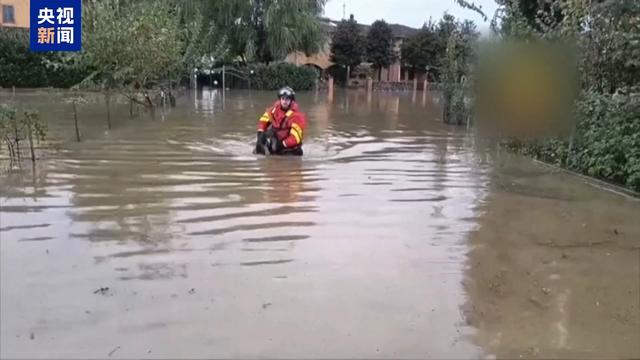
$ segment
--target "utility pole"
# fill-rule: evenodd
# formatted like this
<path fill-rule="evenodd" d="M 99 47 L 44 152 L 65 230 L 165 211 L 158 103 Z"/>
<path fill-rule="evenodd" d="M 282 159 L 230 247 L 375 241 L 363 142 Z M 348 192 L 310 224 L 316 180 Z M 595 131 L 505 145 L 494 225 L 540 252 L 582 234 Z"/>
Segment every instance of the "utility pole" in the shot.
<path fill-rule="evenodd" d="M 342 20 L 345 20 L 346 16 L 346 5 L 345 0 L 343 0 L 343 15 Z"/>

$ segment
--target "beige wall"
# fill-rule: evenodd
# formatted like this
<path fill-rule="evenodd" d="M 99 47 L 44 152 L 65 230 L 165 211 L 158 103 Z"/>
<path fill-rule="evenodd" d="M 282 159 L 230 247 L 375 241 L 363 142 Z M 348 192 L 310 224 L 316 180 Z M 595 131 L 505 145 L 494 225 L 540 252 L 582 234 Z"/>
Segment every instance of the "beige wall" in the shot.
<path fill-rule="evenodd" d="M 402 43 L 402 39 L 397 39 L 394 44 L 394 50 L 396 53 L 397 61 L 392 64 L 388 67 L 382 68 L 380 75 L 380 81 L 387 82 L 400 82 L 402 79 L 401 65 L 400 58 L 400 48 Z M 377 71 L 374 76 L 374 79 L 377 81 L 378 77 Z"/>
<path fill-rule="evenodd" d="M 328 41 L 321 52 L 308 57 L 304 53 L 298 52 L 290 53 L 285 59 L 286 62 L 298 65 L 313 64 L 323 69 L 326 69 L 334 64 L 330 61 L 330 44 Z M 398 61 L 386 68 L 382 68 L 380 80 L 387 82 L 398 82 L 402 80 L 400 54 L 401 45 L 403 40 L 400 38 L 396 38 L 394 42 L 394 51 L 396 52 Z M 377 81 L 377 72 L 374 77 Z"/>
<path fill-rule="evenodd" d="M 330 60 L 330 44 L 327 42 L 321 52 L 308 57 L 302 52 L 295 52 L 291 53 L 285 58 L 285 62 L 297 65 L 314 64 L 322 69 L 326 69 L 334 64 Z"/>
<path fill-rule="evenodd" d="M 9 27 L 17 27 L 28 28 L 30 23 L 30 14 L 29 12 L 30 8 L 29 4 L 29 0 L 0 0 L 0 11 L 1 11 L 2 5 L 10 5 L 14 7 L 15 24 L 6 24 L 2 22 L 2 13 L 0 12 L 0 26 Z"/>
<path fill-rule="evenodd" d="M 386 82 L 389 81 L 389 73 L 388 68 L 382 68 L 380 71 L 380 81 Z"/>
<path fill-rule="evenodd" d="M 401 47 L 403 40 L 401 39 L 396 39 L 394 42 L 394 53 L 395 51 L 397 61 L 390 66 L 389 71 L 390 75 L 388 81 L 397 82 L 401 81 L 401 64 L 400 59 L 401 51 Z"/>
<path fill-rule="evenodd" d="M 401 81 L 401 68 L 400 64 L 397 63 L 393 63 L 389 68 L 389 81 L 393 82 L 397 82 Z"/>

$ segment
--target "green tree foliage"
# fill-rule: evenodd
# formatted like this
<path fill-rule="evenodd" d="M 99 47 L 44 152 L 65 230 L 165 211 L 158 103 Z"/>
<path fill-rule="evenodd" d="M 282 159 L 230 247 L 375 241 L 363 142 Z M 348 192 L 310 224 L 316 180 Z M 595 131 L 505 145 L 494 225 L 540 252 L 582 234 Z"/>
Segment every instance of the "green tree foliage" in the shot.
<path fill-rule="evenodd" d="M 561 9 L 562 1 L 556 0 L 547 1 L 531 0 L 496 0 L 497 3 L 504 8 L 508 9 L 507 14 L 518 14 L 517 18 L 518 24 L 513 23 L 514 17 L 504 17 L 507 21 L 502 24 L 503 31 L 511 31 L 511 26 L 514 25 L 521 28 L 524 24 L 531 29 L 537 31 L 541 31 L 550 25 L 562 22 L 564 14 Z"/>
<path fill-rule="evenodd" d="M 442 49 L 446 48 L 448 40 L 457 29 L 457 25 L 456 20 L 454 16 L 447 13 L 445 13 L 438 23 L 437 31 L 439 42 L 438 46 Z"/>
<path fill-rule="evenodd" d="M 245 63 L 256 61 L 266 63 L 280 60 L 293 51 L 302 51 L 309 55 L 320 50 L 327 41 L 320 19 L 326 0 L 174 0 L 152 1 L 120 0 L 87 0 L 83 7 L 83 51 L 77 54 L 33 53 L 29 51 L 28 34 L 1 28 L 0 33 L 0 86 L 19 86 L 32 87 L 49 86 L 69 87 L 82 82 L 84 86 L 105 89 L 120 89 L 135 85 L 140 90 L 187 78 L 195 68 L 211 67 L 215 64 L 236 62 Z"/>
<path fill-rule="evenodd" d="M 580 40 L 581 51 L 584 55 L 583 62 L 584 86 L 595 88 L 600 92 L 614 93 L 618 88 L 636 86 L 640 84 L 640 3 L 632 0 L 608 0 L 597 4 L 586 11 L 581 8 L 579 14 L 586 17 L 589 30 L 584 33 Z M 566 9 L 570 11 L 574 9 Z"/>
<path fill-rule="evenodd" d="M 476 60 L 476 47 L 479 34 L 474 23 L 470 21 L 459 22 L 452 16 L 445 14 L 438 24 L 437 50 L 441 51 L 438 63 L 439 79 L 443 85 L 443 119 L 446 123 L 461 124 L 467 124 L 471 111 L 471 102 L 470 85 L 473 81 L 472 67 Z"/>
<path fill-rule="evenodd" d="M 575 146 L 571 154 L 567 154 L 565 164 L 570 168 L 584 172 L 589 175 L 619 183 L 640 191 L 640 96 L 639 89 L 631 90 L 620 89 L 614 94 L 603 94 L 596 92 L 587 92 L 578 103 L 578 111 L 580 119 L 576 133 Z"/>
<path fill-rule="evenodd" d="M 348 20 L 342 20 L 337 26 L 332 36 L 331 47 L 331 61 L 339 65 L 355 67 L 361 63 L 365 54 L 365 47 L 366 39 L 362 34 L 358 25 L 353 16 Z"/>
<path fill-rule="evenodd" d="M 184 45 L 182 50 L 183 64 L 183 75 L 191 75 L 191 71 L 197 68 L 209 68 L 213 67 L 215 61 L 231 62 L 231 56 L 227 45 L 222 39 L 223 37 L 212 24 L 212 19 L 206 15 L 208 3 L 201 0 L 174 0 L 178 10 L 179 26 L 182 30 Z"/>
<path fill-rule="evenodd" d="M 242 62 L 255 61 L 266 63 L 281 60 L 292 51 L 302 51 L 309 54 L 319 51 L 326 40 L 320 24 L 319 17 L 323 11 L 326 0 L 208 0 L 204 7 L 205 25 L 209 30 L 204 33 L 208 42 L 218 43 L 222 42 L 228 47 L 230 55 L 239 58 Z"/>
<path fill-rule="evenodd" d="M 437 29 L 434 23 L 430 22 L 425 24 L 417 34 L 407 39 L 402 43 L 401 50 L 401 58 L 404 66 L 412 67 L 414 70 L 418 69 L 423 70 L 428 69 L 433 72 L 437 67 L 440 61 L 440 54 L 437 46 L 438 42 Z"/>
<path fill-rule="evenodd" d="M 382 68 L 390 65 L 395 61 L 396 57 L 393 41 L 393 34 L 391 29 L 387 23 L 383 20 L 376 20 L 371 26 L 368 31 L 366 41 L 367 41 L 366 50 L 367 60 L 372 63 L 373 67 L 378 70 L 378 78 L 380 78 L 380 72 Z"/>
<path fill-rule="evenodd" d="M 21 142 L 29 148 L 31 160 L 36 162 L 35 146 L 35 142 L 45 141 L 47 132 L 47 128 L 45 123 L 41 121 L 37 112 L 32 110 L 25 109 L 20 117 L 16 108 L 7 104 L 0 104 L 0 142 L 6 146 L 9 156 L 11 162 L 19 161 L 22 155 Z"/>
<path fill-rule="evenodd" d="M 479 34 L 475 25 L 472 21 L 457 21 L 452 15 L 446 14 L 436 24 L 431 21 L 425 24 L 419 32 L 405 41 L 401 48 L 402 60 L 405 66 L 409 66 L 423 71 L 427 68 L 436 81 L 453 81 L 469 73 L 471 64 L 475 61 L 475 49 Z M 455 68 L 451 74 L 451 79 L 443 79 L 441 75 L 447 70 Z M 448 54 L 447 50 L 451 49 L 452 53 Z"/>
<path fill-rule="evenodd" d="M 640 122 L 638 121 L 640 112 L 640 97 L 637 90 L 621 89 L 616 94 L 605 94 L 594 91 L 584 92 L 576 105 L 578 123 L 572 139 L 549 139 L 537 142 L 510 141 L 505 145 L 509 148 L 529 156 L 591 176 L 619 184 L 640 192 Z"/>
<path fill-rule="evenodd" d="M 0 86 L 7 87 L 13 86 L 32 87 L 39 87 L 46 86 L 47 82 L 47 70 L 41 54 L 32 52 L 29 49 L 28 33 L 12 29 L 0 28 L 0 51 L 3 55 L 0 58 Z"/>
<path fill-rule="evenodd" d="M 533 41 L 568 44 L 577 48 L 582 91 L 575 105 L 576 125 L 571 138 L 559 138 L 536 142 L 511 142 L 510 146 L 522 152 L 549 162 L 592 176 L 623 185 L 635 190 L 640 190 L 640 46 L 640 2 L 632 0 L 603 0 L 597 1 L 574 0 L 570 1 L 555 1 L 542 11 L 537 11 L 535 15 L 522 6 L 522 2 L 499 1 L 500 7 L 496 17 L 501 20 L 501 27 L 494 27 L 498 34 L 505 39 L 526 39 Z"/>
<path fill-rule="evenodd" d="M 179 25 L 178 8 L 169 3 L 150 1 L 104 0 L 87 3 L 83 8 L 83 48 L 82 59 L 88 67 L 94 70 L 84 83 L 97 85 L 106 89 L 127 89 L 142 93 L 143 99 L 139 101 L 150 108 L 154 106 L 147 89 L 163 82 L 176 79 L 183 71 L 184 38 L 182 30 Z"/>
<path fill-rule="evenodd" d="M 63 53 L 50 52 L 44 53 L 38 53 L 30 51 L 29 44 L 29 32 L 22 29 L 0 28 L 0 76 L 0 86 L 5 87 L 15 86 L 20 87 L 68 87 L 80 82 L 87 74 L 87 70 L 77 65 L 77 57 Z"/>
<path fill-rule="evenodd" d="M 463 22 L 456 22 L 456 26 L 453 31 L 449 33 L 448 38 L 444 53 L 439 62 L 439 78 L 442 84 L 443 104 L 443 119 L 446 123 L 459 124 L 466 124 L 471 114 L 471 101 L 472 95 L 469 91 L 473 88 L 474 74 L 472 68 L 476 61 L 476 51 L 475 46 L 477 43 L 478 34 L 473 23 L 468 21 Z"/>
<path fill-rule="evenodd" d="M 477 46 L 479 34 L 475 25 L 472 21 L 457 21 L 452 15 L 445 13 L 441 19 L 436 24 L 429 20 L 418 33 L 406 40 L 401 47 L 402 60 L 405 66 L 411 66 L 414 70 L 427 71 L 432 79 L 441 83 L 443 100 L 443 120 L 448 123 L 466 124 L 471 112 L 470 89 L 469 83 L 472 78 L 472 67 L 476 61 Z M 476 11 L 482 11 L 475 4 L 463 2 Z"/>
<path fill-rule="evenodd" d="M 136 2 L 120 0 L 105 0 L 92 2 L 84 6 L 83 41 L 83 58 L 95 71 L 91 78 L 111 84 L 120 85 L 136 82 L 141 86 L 145 86 L 154 81 L 171 76 L 180 64 L 180 57 L 183 44 L 181 33 L 175 13 L 176 9 L 159 2 Z"/>

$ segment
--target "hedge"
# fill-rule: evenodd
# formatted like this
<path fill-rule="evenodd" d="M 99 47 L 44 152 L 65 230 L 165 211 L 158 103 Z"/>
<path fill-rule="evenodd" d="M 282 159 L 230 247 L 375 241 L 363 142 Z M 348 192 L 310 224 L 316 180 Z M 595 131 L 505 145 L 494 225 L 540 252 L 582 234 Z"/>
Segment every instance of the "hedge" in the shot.
<path fill-rule="evenodd" d="M 291 86 L 295 91 L 304 90 L 309 90 L 313 88 L 318 77 L 317 71 L 307 66 L 297 66 L 292 64 L 282 63 L 277 64 L 263 65 L 256 65 L 250 66 L 250 70 L 254 71 L 252 78 L 252 86 L 261 90 L 275 90 L 285 86 Z"/>
<path fill-rule="evenodd" d="M 0 87 L 27 87 L 31 88 L 42 87 L 50 87 L 65 88 L 75 85 L 87 76 L 88 72 L 76 66 L 73 61 L 74 57 L 52 52 L 40 53 L 30 51 L 28 31 L 23 29 L 0 28 L 0 76 Z"/>
<path fill-rule="evenodd" d="M 577 104 L 578 123 L 573 138 L 573 143 L 568 139 L 553 139 L 537 143 L 523 143 L 511 142 L 508 147 L 529 156 L 597 178 L 624 186 L 635 191 L 640 191 L 640 93 L 638 88 L 621 89 L 615 94 L 601 94 L 593 92 L 584 92 Z"/>

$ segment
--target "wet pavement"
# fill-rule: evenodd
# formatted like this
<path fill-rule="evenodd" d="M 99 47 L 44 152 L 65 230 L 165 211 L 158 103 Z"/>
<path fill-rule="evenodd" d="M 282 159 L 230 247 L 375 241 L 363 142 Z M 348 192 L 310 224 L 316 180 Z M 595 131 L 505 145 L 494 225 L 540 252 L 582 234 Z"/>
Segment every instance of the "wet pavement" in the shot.
<path fill-rule="evenodd" d="M 332 101 L 315 92 L 299 94 L 299 101 L 308 118 L 304 158 L 259 157 L 251 154 L 257 118 L 273 99 L 273 93 L 230 91 L 222 99 L 220 92 L 207 90 L 179 97 L 177 109 L 129 118 L 129 105 L 121 104 L 112 110 L 113 129 L 107 132 L 104 105 L 99 97 L 79 110 L 83 142 L 74 143 L 73 115 L 61 92 L 21 91 L 13 99 L 17 104 L 37 107 L 49 124 L 52 148 L 34 169 L 29 165 L 0 174 L 0 356 L 4 358 L 165 358 L 256 357 L 317 358 L 640 358 L 640 201 L 589 185 L 581 178 L 494 149 L 465 129 L 442 124 L 437 100 L 427 96 L 376 94 L 368 98 L 364 92 L 337 93 Z M 1 93 L 0 100 L 11 100 L 11 94 Z"/>

